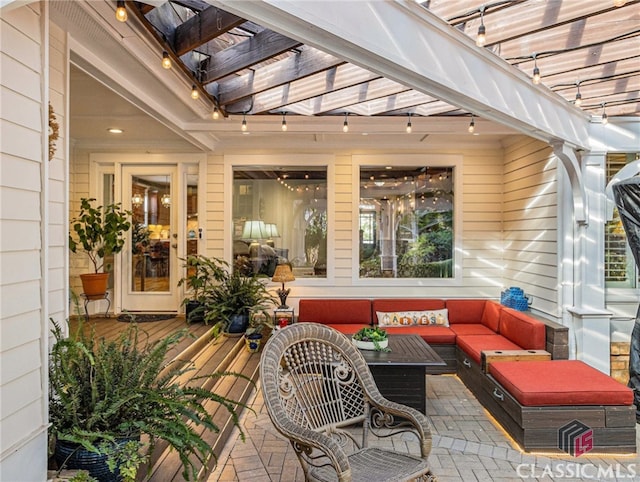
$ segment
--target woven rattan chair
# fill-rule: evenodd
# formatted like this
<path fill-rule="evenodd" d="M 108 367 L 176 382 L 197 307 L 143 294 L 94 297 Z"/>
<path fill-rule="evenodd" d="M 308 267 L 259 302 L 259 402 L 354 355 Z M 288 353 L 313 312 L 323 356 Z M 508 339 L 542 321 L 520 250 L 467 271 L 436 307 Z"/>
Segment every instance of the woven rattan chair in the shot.
<path fill-rule="evenodd" d="M 364 359 L 348 338 L 332 328 L 317 323 L 298 323 L 278 331 L 266 344 L 261 357 L 260 376 L 265 405 L 275 428 L 290 441 L 300 461 L 308 481 L 333 481 L 394 482 L 417 479 L 436 480 L 430 473 L 427 459 L 431 448 L 431 433 L 428 419 L 415 409 L 387 400 L 380 393 Z M 414 433 L 419 441 L 420 455 L 414 455 L 369 445 L 381 437 L 390 437 L 406 432 Z"/>

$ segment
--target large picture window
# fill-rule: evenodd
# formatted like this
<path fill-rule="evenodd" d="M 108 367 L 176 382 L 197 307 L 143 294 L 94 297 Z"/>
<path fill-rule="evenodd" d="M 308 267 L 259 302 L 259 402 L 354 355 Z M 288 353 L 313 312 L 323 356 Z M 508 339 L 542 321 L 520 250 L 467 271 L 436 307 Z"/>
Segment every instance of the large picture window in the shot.
<path fill-rule="evenodd" d="M 326 278 L 327 268 L 327 168 L 323 166 L 289 167 L 235 166 L 233 170 L 233 185 L 232 216 L 234 229 L 233 236 L 233 254 L 234 268 L 242 270 L 245 274 L 272 277 L 277 265 L 284 263 L 290 264 L 296 278 Z"/>
<path fill-rule="evenodd" d="M 395 166 L 360 166 L 359 238 L 359 278 L 453 278 L 454 236 L 454 171 L 453 167 Z"/>

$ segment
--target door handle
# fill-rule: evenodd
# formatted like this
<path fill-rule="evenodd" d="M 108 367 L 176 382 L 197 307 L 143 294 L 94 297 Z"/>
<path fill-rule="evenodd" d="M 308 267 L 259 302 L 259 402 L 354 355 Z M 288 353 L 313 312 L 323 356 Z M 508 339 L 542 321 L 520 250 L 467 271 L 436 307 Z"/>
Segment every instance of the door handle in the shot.
<path fill-rule="evenodd" d="M 177 250 L 178 246 L 178 244 L 176 243 L 174 243 L 170 246 L 173 248 Z"/>

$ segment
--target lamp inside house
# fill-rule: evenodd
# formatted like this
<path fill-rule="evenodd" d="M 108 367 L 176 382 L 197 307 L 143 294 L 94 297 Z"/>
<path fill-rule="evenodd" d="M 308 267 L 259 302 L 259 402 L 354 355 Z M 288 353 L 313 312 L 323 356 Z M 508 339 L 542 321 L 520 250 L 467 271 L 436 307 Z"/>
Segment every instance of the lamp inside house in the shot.
<path fill-rule="evenodd" d="M 267 238 L 267 230 L 264 222 L 260 220 L 248 220 L 250 221 L 245 221 L 242 235 L 242 239 L 246 240 L 250 240 L 249 251 L 251 258 L 255 258 L 258 256 L 259 240 Z"/>
<path fill-rule="evenodd" d="M 274 238 L 280 237 L 277 228 L 276 224 L 272 223 L 266 223 L 265 226 L 267 239 L 266 242 L 267 245 L 273 247 L 275 246 Z"/>
<path fill-rule="evenodd" d="M 272 281 L 282 283 L 282 287 L 277 290 L 277 293 L 280 299 L 281 304 L 277 309 L 286 309 L 290 308 L 286 305 L 286 300 L 289 293 L 290 293 L 290 289 L 285 289 L 285 283 L 290 282 L 295 280 L 295 277 L 291 269 L 290 265 L 286 264 L 281 264 L 276 267 L 272 280 Z"/>

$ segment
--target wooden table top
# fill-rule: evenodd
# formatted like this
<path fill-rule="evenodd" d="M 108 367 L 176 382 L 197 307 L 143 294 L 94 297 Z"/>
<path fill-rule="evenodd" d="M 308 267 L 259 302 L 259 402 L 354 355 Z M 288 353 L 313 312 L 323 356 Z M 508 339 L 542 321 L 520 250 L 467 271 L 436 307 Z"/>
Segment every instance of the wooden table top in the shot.
<path fill-rule="evenodd" d="M 389 336 L 389 344 L 390 352 L 370 350 L 360 350 L 368 365 L 373 366 L 396 366 L 400 365 L 411 366 L 442 366 L 446 364 L 436 352 L 418 335 L 400 335 L 394 334 Z"/>

